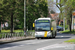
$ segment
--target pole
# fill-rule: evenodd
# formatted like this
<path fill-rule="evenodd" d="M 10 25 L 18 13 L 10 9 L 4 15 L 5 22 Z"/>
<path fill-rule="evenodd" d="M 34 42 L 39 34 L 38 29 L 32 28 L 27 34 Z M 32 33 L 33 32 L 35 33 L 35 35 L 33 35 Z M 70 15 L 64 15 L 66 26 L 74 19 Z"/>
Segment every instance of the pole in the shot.
<path fill-rule="evenodd" d="M 62 31 L 65 31 L 65 17 L 63 20 L 63 26 L 64 30 Z"/>
<path fill-rule="evenodd" d="M 73 33 L 74 31 L 74 15 L 73 17 Z"/>
<path fill-rule="evenodd" d="M 75 29 L 75 15 L 74 17 L 74 31 Z"/>
<path fill-rule="evenodd" d="M 73 29 L 73 15 L 72 17 L 72 31 Z"/>
<path fill-rule="evenodd" d="M 24 33 L 26 36 L 26 0 L 24 0 Z"/>

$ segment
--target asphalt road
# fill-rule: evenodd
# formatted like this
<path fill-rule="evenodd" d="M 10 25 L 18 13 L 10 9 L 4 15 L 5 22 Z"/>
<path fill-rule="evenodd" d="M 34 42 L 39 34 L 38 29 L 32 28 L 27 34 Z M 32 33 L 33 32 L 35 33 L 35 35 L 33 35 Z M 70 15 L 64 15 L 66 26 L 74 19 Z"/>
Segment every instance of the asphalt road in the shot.
<path fill-rule="evenodd" d="M 70 39 L 74 39 L 75 37 L 75 35 L 69 34 L 63 34 L 57 33 L 57 34 L 56 38 L 48 39 L 41 39 L 37 40 L 39 39 L 27 40 L 21 41 L 10 43 L 5 44 L 1 45 L 0 46 L 0 50 L 75 50 L 75 44 L 67 44 L 62 42 Z"/>

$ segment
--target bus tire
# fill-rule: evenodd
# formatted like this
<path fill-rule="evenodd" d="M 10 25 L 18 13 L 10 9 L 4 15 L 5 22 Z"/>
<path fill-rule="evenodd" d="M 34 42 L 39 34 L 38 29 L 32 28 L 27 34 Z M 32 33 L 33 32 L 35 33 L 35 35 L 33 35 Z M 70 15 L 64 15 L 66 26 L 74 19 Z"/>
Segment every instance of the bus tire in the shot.
<path fill-rule="evenodd" d="M 55 38 L 55 37 L 56 36 L 52 37 Z"/>
<path fill-rule="evenodd" d="M 56 35 L 56 30 L 55 32 L 55 37 Z"/>
<path fill-rule="evenodd" d="M 53 38 L 53 31 L 52 33 L 52 37 L 50 38 Z"/>
<path fill-rule="evenodd" d="M 56 30 L 54 36 L 53 38 L 57 37 L 56 36 Z"/>
<path fill-rule="evenodd" d="M 39 37 L 36 38 L 39 39 Z"/>

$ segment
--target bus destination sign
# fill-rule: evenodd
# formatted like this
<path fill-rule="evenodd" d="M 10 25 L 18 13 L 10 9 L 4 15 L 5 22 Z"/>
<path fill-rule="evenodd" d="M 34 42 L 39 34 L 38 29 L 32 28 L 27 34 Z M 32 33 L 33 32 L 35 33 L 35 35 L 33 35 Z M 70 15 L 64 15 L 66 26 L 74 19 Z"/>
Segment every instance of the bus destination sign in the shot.
<path fill-rule="evenodd" d="M 35 22 L 51 22 L 48 20 L 38 20 Z"/>

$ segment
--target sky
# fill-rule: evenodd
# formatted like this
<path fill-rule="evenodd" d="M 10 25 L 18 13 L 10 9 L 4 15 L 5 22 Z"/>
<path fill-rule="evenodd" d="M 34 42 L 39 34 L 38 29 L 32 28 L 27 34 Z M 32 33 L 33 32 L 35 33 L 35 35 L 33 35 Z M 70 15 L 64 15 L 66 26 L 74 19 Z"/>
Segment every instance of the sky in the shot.
<path fill-rule="evenodd" d="M 48 1 L 48 6 L 49 4 L 48 8 L 51 10 L 52 10 L 57 13 L 60 13 L 60 10 L 59 9 L 54 3 L 56 3 L 56 0 L 49 0 Z M 51 1 L 52 1 L 54 2 L 52 3 Z M 59 2 L 60 0 L 57 1 Z M 38 0 L 34 0 L 36 1 Z"/>
<path fill-rule="evenodd" d="M 48 7 L 51 11 L 52 10 L 57 13 L 61 13 L 60 12 L 59 8 L 55 5 L 56 1 L 57 0 L 53 0 L 53 2 L 50 1 L 52 0 L 48 0 Z"/>

